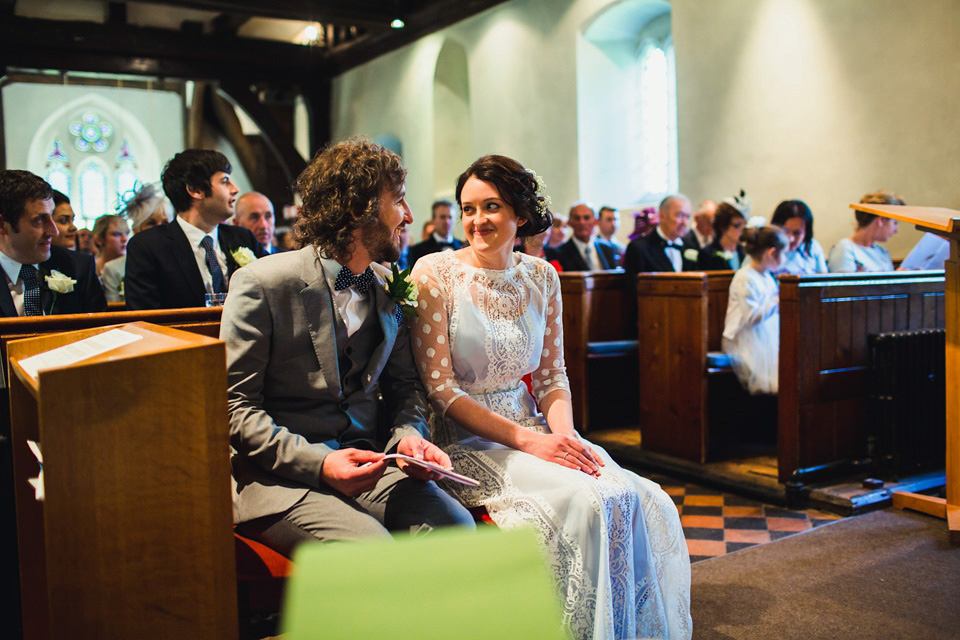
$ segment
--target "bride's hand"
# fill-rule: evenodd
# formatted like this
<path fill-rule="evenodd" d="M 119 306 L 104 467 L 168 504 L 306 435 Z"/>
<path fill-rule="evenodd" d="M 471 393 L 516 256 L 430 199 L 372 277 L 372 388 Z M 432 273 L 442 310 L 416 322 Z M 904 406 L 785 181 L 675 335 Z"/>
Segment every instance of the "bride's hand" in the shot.
<path fill-rule="evenodd" d="M 551 462 L 573 469 L 582 471 L 590 475 L 599 475 L 599 466 L 588 447 L 574 437 L 558 434 L 531 434 L 531 438 L 521 446 L 521 450 L 544 460 Z"/>

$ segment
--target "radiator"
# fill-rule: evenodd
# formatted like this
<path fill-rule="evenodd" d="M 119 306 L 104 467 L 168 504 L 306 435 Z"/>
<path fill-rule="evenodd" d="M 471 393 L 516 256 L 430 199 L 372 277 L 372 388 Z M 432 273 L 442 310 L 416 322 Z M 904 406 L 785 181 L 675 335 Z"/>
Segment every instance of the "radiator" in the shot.
<path fill-rule="evenodd" d="M 933 468 L 942 468 L 945 463 L 945 331 L 941 329 L 881 333 L 870 337 L 871 363 L 871 376 L 870 413 L 874 445 L 873 458 L 881 463 L 886 472 L 896 478 L 917 471 Z"/>

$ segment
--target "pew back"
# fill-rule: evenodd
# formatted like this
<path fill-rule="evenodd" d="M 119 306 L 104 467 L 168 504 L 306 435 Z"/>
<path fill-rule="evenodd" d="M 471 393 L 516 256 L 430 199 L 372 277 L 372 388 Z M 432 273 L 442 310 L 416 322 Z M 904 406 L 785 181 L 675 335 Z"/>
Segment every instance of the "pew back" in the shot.
<path fill-rule="evenodd" d="M 841 460 L 861 459 L 866 456 L 866 438 L 868 433 L 869 355 L 868 335 L 882 332 L 945 327 L 944 275 L 943 271 L 841 274 L 809 276 L 780 276 L 780 328 L 778 460 L 780 482 L 803 478 L 806 472 L 818 466 Z"/>
<path fill-rule="evenodd" d="M 638 320 L 638 346 L 640 401 L 640 421 L 645 449 L 702 463 L 707 459 L 708 432 L 707 425 L 707 352 L 719 350 L 730 281 L 734 272 L 728 271 L 711 272 L 643 273 L 638 275 L 636 285 Z"/>
<path fill-rule="evenodd" d="M 568 377 L 570 382 L 575 424 L 580 431 L 586 433 L 590 427 L 590 390 L 588 382 L 591 359 L 635 357 L 636 329 L 631 320 L 634 297 L 627 287 L 624 273 L 620 271 L 599 271 L 595 272 L 565 272 L 560 274 L 560 282 L 563 311 L 562 320 L 564 331 L 564 354 Z M 630 402 L 637 386 L 626 383 L 617 386 L 620 398 Z"/>
<path fill-rule="evenodd" d="M 0 356 L 6 370 L 7 354 L 7 346 L 10 341 L 53 333 L 62 332 L 143 321 L 179 329 L 215 338 L 219 338 L 219 326 L 222 308 L 218 307 L 134 311 L 111 311 L 100 313 L 91 313 L 45 316 L 0 318 Z"/>

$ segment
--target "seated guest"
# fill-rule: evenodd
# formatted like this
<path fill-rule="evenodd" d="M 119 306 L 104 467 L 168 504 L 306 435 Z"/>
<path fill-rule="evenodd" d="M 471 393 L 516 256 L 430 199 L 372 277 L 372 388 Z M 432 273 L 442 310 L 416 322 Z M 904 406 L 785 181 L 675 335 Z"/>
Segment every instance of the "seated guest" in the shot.
<path fill-rule="evenodd" d="M 96 255 L 93 239 L 93 234 L 91 230 L 84 228 L 79 228 L 77 232 L 77 251 L 93 256 Z"/>
<path fill-rule="evenodd" d="M 632 241 L 648 234 L 659 224 L 659 217 L 656 209 L 652 207 L 647 207 L 639 211 L 634 213 L 634 230 L 629 236 L 629 240 Z"/>
<path fill-rule="evenodd" d="M 156 186 L 149 184 L 143 186 L 134 196 L 127 201 L 121 214 L 128 222 L 135 234 L 156 226 L 169 223 L 173 217 L 173 207 Z M 108 302 L 123 302 L 125 298 L 123 284 L 126 267 L 126 254 L 105 264 L 100 279 Z"/>
<path fill-rule="evenodd" d="M 230 178 L 231 166 L 224 154 L 210 150 L 189 149 L 175 155 L 166 165 L 161 176 L 164 190 L 177 214 L 174 223 L 155 227 L 134 235 L 128 247 L 125 281 L 126 307 L 131 310 L 206 306 L 206 294 L 226 294 L 230 276 L 245 263 L 263 255 L 260 246 L 250 231 L 242 227 L 222 224 L 231 215 L 238 190 Z"/>
<path fill-rule="evenodd" d="M 377 263 L 398 260 L 398 231 L 413 220 L 404 198 L 406 172 L 398 155 L 364 139 L 354 139 L 329 147 L 317 155 L 296 181 L 303 203 L 296 229 L 302 248 L 255 263 L 237 272 L 223 311 L 220 336 L 227 346 L 228 402 L 234 484 L 234 513 L 239 532 L 289 556 L 297 544 L 311 540 L 334 541 L 371 537 L 389 538 L 388 531 L 420 531 L 447 525 L 474 526 L 470 513 L 435 484 L 437 474 L 402 461 L 392 467 L 383 455 L 396 452 L 452 468 L 449 456 L 424 438 L 428 432 L 426 396 L 410 349 L 410 332 L 383 283 L 388 272 Z"/>
<path fill-rule="evenodd" d="M 568 223 L 573 233 L 572 237 L 558 249 L 558 259 L 564 271 L 590 271 L 615 269 L 619 264 L 620 254 L 614 246 L 602 239 L 594 239 L 593 232 L 597 222 L 596 214 L 590 206 L 584 203 L 576 203 L 570 209 Z"/>
<path fill-rule="evenodd" d="M 96 267 L 98 276 L 102 274 L 105 263 L 125 255 L 127 242 L 129 234 L 129 227 L 127 223 L 119 214 L 107 214 L 96 218 L 93 229 L 94 245 L 97 250 Z"/>
<path fill-rule="evenodd" d="M 557 212 L 554 216 L 545 246 L 547 248 L 556 250 L 568 240 L 566 231 L 568 223 L 567 217 Z"/>
<path fill-rule="evenodd" d="M 683 238 L 687 231 L 691 216 L 689 199 L 681 194 L 664 197 L 659 206 L 659 222 L 653 231 L 630 242 L 624 255 L 623 265 L 628 277 L 631 283 L 638 272 L 651 272 L 686 271 L 695 269 L 699 251 Z"/>
<path fill-rule="evenodd" d="M 780 203 L 774 211 L 771 223 L 783 229 L 789 241 L 788 247 L 783 253 L 783 261 L 781 266 L 776 272 L 777 276 L 782 273 L 801 275 L 810 274 L 827 273 L 826 257 L 821 246 L 813 237 L 813 218 L 811 210 L 802 200 L 788 200 Z"/>
<path fill-rule="evenodd" d="M 752 394 L 776 394 L 778 390 L 779 317 L 779 285 L 773 273 L 780 265 L 783 251 L 788 243 L 780 228 L 767 226 L 759 229 L 753 227 L 743 233 L 747 253 L 751 259 L 750 265 L 738 270 L 731 281 L 722 340 L 723 351 L 731 355 L 734 370 L 742 385 Z"/>
<path fill-rule="evenodd" d="M 703 249 L 713 242 L 715 238 L 714 233 L 714 217 L 718 206 L 716 202 L 708 199 L 702 202 L 694 216 L 694 227 L 685 235 L 685 241 L 689 244 L 699 249 Z"/>
<path fill-rule="evenodd" d="M 271 201 L 264 195 L 258 192 L 252 191 L 240 196 L 236 201 L 233 224 L 246 228 L 252 232 L 259 243 L 262 251 L 266 255 L 277 252 L 273 245 L 275 224 L 274 207 Z"/>
<path fill-rule="evenodd" d="M 546 242 L 549 237 L 552 227 L 538 234 L 521 238 L 522 244 L 522 251 L 527 254 L 547 261 L 559 272 L 564 271 L 556 255 L 556 251 L 546 246 Z"/>
<path fill-rule="evenodd" d="M 275 235 L 277 252 L 283 252 L 292 250 L 296 248 L 293 237 L 292 230 L 288 227 L 277 228 Z"/>
<path fill-rule="evenodd" d="M 53 218 L 58 230 L 58 234 L 53 240 L 53 245 L 72 250 L 76 250 L 77 234 L 77 228 L 74 223 L 75 215 L 68 197 L 64 194 L 57 190 L 53 190 L 53 197 L 54 207 Z"/>
<path fill-rule="evenodd" d="M 54 210 L 53 191 L 49 184 L 30 172 L 18 170 L 2 170 L 0 174 L 0 263 L 6 279 L 6 286 L 0 287 L 0 314 L 4 317 L 51 315 L 106 311 L 106 302 L 99 281 L 96 276 L 93 257 L 53 245 L 52 241 L 59 233 L 52 216 Z"/>
<path fill-rule="evenodd" d="M 697 270 L 735 270 L 739 269 L 745 257 L 745 251 L 740 241 L 746 222 L 743 213 L 728 202 L 723 202 L 716 207 L 713 223 L 715 240 L 699 251 Z"/>
<path fill-rule="evenodd" d="M 619 228 L 620 222 L 620 215 L 618 211 L 612 207 L 608 206 L 602 206 L 598 212 L 598 234 L 600 238 L 613 245 L 619 255 L 625 250 L 625 246 L 616 239 L 616 234 Z"/>
<path fill-rule="evenodd" d="M 434 224 L 432 220 L 427 220 L 424 224 L 422 228 L 421 235 L 421 242 L 425 241 L 430 238 L 434 230 Z"/>
<path fill-rule="evenodd" d="M 438 200 L 432 204 L 432 217 L 433 231 L 425 240 L 410 247 L 407 258 L 408 266 L 412 268 L 418 259 L 431 253 L 446 250 L 455 250 L 463 247 L 463 242 L 454 237 L 453 232 L 454 221 L 453 216 L 453 203 L 448 200 Z"/>
<path fill-rule="evenodd" d="M 894 267 L 888 250 L 876 243 L 885 242 L 898 231 L 898 220 L 883 217 L 857 210 L 855 214 L 857 228 L 852 237 L 841 239 L 830 250 L 828 261 L 829 271 L 837 273 L 860 272 L 878 272 L 893 271 Z M 867 204 L 904 205 L 904 201 L 891 192 L 881 190 L 864 195 L 860 202 Z"/>

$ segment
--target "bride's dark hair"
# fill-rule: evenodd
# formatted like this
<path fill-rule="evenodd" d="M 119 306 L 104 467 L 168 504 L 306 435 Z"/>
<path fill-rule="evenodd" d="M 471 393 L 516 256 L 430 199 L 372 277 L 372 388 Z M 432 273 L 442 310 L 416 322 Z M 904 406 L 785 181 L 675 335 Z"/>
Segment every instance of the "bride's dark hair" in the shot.
<path fill-rule="evenodd" d="M 523 219 L 526 223 L 518 226 L 517 237 L 534 236 L 550 228 L 553 220 L 548 198 L 539 192 L 544 188 L 536 173 L 527 170 L 515 160 L 501 155 L 490 155 L 479 158 L 458 177 L 456 188 L 456 201 L 462 212 L 461 194 L 465 183 L 471 176 L 495 186 L 501 198 L 512 208 L 519 219 Z"/>

